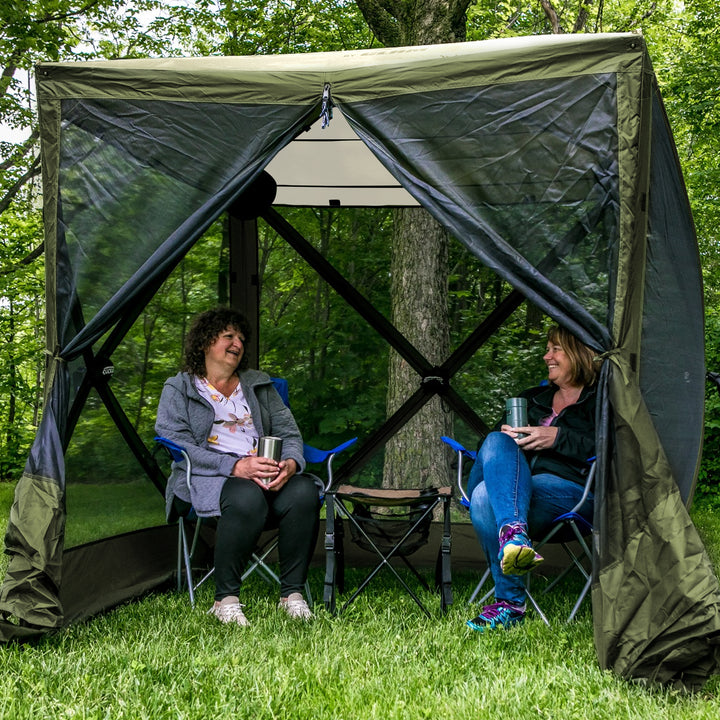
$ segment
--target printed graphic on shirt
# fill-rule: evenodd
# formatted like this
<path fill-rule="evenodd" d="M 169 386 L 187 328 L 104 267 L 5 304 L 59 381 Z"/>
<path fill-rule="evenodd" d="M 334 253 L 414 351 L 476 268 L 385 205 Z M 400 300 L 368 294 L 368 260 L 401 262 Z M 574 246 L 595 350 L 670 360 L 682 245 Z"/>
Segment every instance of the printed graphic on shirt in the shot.
<path fill-rule="evenodd" d="M 249 406 L 239 383 L 231 395 L 227 397 L 220 392 L 205 378 L 195 378 L 195 383 L 199 393 L 212 405 L 215 415 L 214 426 L 215 432 L 208 437 L 208 444 L 219 450 L 244 456 L 257 454 L 258 434 L 255 428 Z"/>

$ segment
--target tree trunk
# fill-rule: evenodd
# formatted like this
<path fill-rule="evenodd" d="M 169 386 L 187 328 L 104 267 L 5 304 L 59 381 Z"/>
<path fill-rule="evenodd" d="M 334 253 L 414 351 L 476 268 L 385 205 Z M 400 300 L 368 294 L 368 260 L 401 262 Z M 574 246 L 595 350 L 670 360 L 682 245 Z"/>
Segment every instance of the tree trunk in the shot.
<path fill-rule="evenodd" d="M 409 208 L 396 211 L 391 264 L 392 284 L 392 323 L 434 364 L 439 364 L 449 355 L 449 328 L 447 294 L 448 235 L 423 209 Z M 396 488 L 440 486 L 448 484 L 450 472 L 447 454 L 441 451 L 440 436 L 452 433 L 452 414 L 442 408 L 440 398 L 436 396 L 417 413 L 386 445 L 383 486 Z M 421 378 L 394 350 L 390 355 L 387 402 L 388 415 L 396 411 L 410 395 L 418 389 Z"/>
<path fill-rule="evenodd" d="M 355 0 L 367 23 L 380 42 L 387 46 L 400 46 L 421 45 L 464 41 L 466 37 L 466 10 L 472 0 Z"/>
<path fill-rule="evenodd" d="M 448 257 L 448 235 L 424 209 L 404 209 L 396 212 L 392 262 L 392 319 L 397 328 L 434 364 L 440 364 L 449 354 L 449 326 L 447 297 Z M 443 410 L 439 397 L 435 397 L 396 434 L 386 446 L 383 485 L 387 487 L 421 487 L 447 485 L 451 474 L 448 454 L 442 451 L 440 435 L 452 433 L 452 415 Z M 466 10 L 471 0 L 357 0 L 357 4 L 371 29 L 385 46 L 430 44 L 463 41 L 466 37 Z M 392 413 L 418 388 L 420 379 L 395 352 L 391 352 L 386 406 L 388 414 Z"/>

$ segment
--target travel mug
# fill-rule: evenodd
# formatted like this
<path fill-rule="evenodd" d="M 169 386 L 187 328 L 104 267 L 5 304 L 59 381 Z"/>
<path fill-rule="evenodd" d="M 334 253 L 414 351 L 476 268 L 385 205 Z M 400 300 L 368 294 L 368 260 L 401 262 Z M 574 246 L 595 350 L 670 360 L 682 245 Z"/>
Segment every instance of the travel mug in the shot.
<path fill-rule="evenodd" d="M 259 438 L 257 457 L 262 457 L 269 458 L 279 462 L 281 458 L 283 440 L 279 437 L 269 436 L 263 436 Z"/>
<path fill-rule="evenodd" d="M 527 426 L 527 398 L 516 397 L 506 399 L 506 423 L 512 427 L 522 427 Z M 517 436 L 519 438 L 527 436 L 523 433 L 518 433 Z"/>
<path fill-rule="evenodd" d="M 269 458 L 279 462 L 281 458 L 283 440 L 279 437 L 269 436 L 263 436 L 259 438 L 257 456 L 262 457 Z M 270 483 L 273 478 L 267 478 L 263 481 L 265 485 Z"/>

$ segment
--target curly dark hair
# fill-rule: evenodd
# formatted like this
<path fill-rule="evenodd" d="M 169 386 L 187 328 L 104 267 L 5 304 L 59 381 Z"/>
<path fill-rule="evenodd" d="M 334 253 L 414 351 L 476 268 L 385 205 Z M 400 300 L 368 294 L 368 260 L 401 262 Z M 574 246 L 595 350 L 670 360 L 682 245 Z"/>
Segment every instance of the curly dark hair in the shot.
<path fill-rule="evenodd" d="M 246 341 L 250 338 L 251 328 L 247 319 L 242 313 L 228 307 L 217 307 L 217 308 L 200 313 L 192 321 L 184 342 L 184 354 L 182 370 L 199 377 L 204 377 L 206 373 L 205 360 L 205 353 L 224 330 L 230 327 L 241 333 Z M 244 352 L 238 369 L 243 369 L 247 367 L 248 359 Z"/>

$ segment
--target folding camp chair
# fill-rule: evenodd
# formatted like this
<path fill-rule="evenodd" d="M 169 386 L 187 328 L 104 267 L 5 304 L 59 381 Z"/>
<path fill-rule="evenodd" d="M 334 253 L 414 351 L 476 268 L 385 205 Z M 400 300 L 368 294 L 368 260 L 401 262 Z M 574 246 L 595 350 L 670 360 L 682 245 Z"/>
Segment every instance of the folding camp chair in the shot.
<path fill-rule="evenodd" d="M 592 491 L 595 469 L 595 458 L 589 458 L 590 467 L 581 498 L 575 506 L 568 512 L 560 515 L 555 518 L 550 529 L 541 540 L 534 543 L 535 550 L 551 542 L 560 544 L 571 562 L 560 573 L 542 592 L 547 593 L 574 569 L 580 572 L 586 581 L 568 618 L 568 623 L 574 619 L 592 584 L 592 554 L 585 538 L 591 534 L 593 525 L 578 513 Z M 461 504 L 469 509 L 470 501 L 463 486 L 463 459 L 476 460 L 476 453 L 468 450 L 452 438 L 445 436 L 440 438 L 457 453 L 457 477 L 456 481 L 461 497 Z M 543 621 L 549 625 L 549 621 L 530 591 L 530 574 L 525 577 L 526 586 L 525 590 L 528 600 Z M 470 597 L 469 604 L 474 603 L 482 588 L 490 577 L 491 572 L 488 566 Z M 478 602 L 482 603 L 495 591 L 493 586 Z M 574 540 L 578 542 L 581 552 L 575 553 L 571 544 Z"/>
<path fill-rule="evenodd" d="M 214 571 L 212 567 L 196 582 L 193 576 L 193 564 L 203 528 L 212 526 L 216 522 L 216 518 L 204 518 L 197 516 L 193 507 L 188 503 L 176 503 L 173 513 L 177 516 L 178 530 L 177 587 L 180 592 L 185 584 L 187 585 L 190 602 L 194 608 L 196 590 L 213 575 Z M 279 577 L 266 562 L 267 558 L 277 546 L 278 539 L 276 531 L 252 553 L 250 563 L 242 576 L 242 582 L 255 571 L 267 581 L 279 583 Z M 185 462 L 186 480 L 191 487 L 191 462 L 187 453 L 183 448 L 167 438 L 156 436 L 155 442 L 167 450 L 174 462 Z M 186 526 L 194 523 L 194 530 L 191 543 L 188 542 L 188 530 Z"/>
<path fill-rule="evenodd" d="M 428 541 L 434 509 L 442 504 L 443 512 L 443 531 L 436 564 L 436 584 L 440 590 L 441 610 L 445 611 L 452 601 L 450 558 L 451 535 L 450 530 L 450 503 L 453 488 L 448 487 L 417 490 L 372 489 L 342 485 L 326 492 L 326 532 L 325 536 L 326 566 L 324 601 L 329 611 L 336 612 L 336 593 L 344 591 L 344 536 L 343 519 L 349 525 L 352 540 L 362 549 L 377 556 L 378 562 L 343 605 L 341 611 L 345 610 L 360 594 L 383 568 L 387 568 L 426 615 L 431 616 L 428 610 L 391 563 L 392 559 L 399 558 L 419 581 L 424 588 L 429 590 L 429 586 L 408 558 Z"/>
<path fill-rule="evenodd" d="M 553 520 L 553 525 L 546 535 L 533 546 L 537 549 L 551 542 L 558 543 L 562 546 L 570 562 L 558 577 L 553 580 L 542 592 L 547 593 L 575 568 L 585 579 L 585 584 L 568 618 L 568 623 L 573 620 L 589 591 L 592 584 L 592 553 L 585 539 L 590 536 L 593 530 L 592 523 L 586 520 L 579 512 L 586 501 L 593 488 L 596 465 L 595 458 L 589 460 L 591 465 L 581 498 L 575 506 L 568 512 L 558 516 Z M 580 548 L 580 553 L 575 553 L 571 544 L 575 540 Z"/>
<path fill-rule="evenodd" d="M 216 519 L 198 517 L 190 504 L 184 503 L 176 506 L 178 529 L 178 558 L 177 563 L 178 591 L 182 590 L 183 584 L 187 585 L 191 605 L 194 606 L 195 592 L 214 572 L 214 568 L 210 568 L 198 581 L 194 581 L 192 564 L 196 552 L 202 528 L 213 523 Z M 242 581 L 246 580 L 255 571 L 268 582 L 280 584 L 280 578 L 268 564 L 268 557 L 278 546 L 278 533 L 274 530 L 267 539 L 252 553 L 250 562 L 242 576 Z M 316 479 L 322 500 L 328 485 L 332 482 L 332 464 L 335 456 L 351 446 L 358 438 L 353 438 L 330 450 L 323 450 L 304 444 L 304 456 L 308 463 L 326 463 L 328 479 L 324 485 L 316 475 L 310 475 Z M 191 461 L 185 449 L 167 438 L 157 436 L 154 441 L 168 451 L 174 462 L 185 462 L 186 480 L 191 487 Z M 186 525 L 194 522 L 195 528 L 190 544 Z M 308 603 L 313 602 L 309 586 L 306 582 L 306 592 Z"/>

